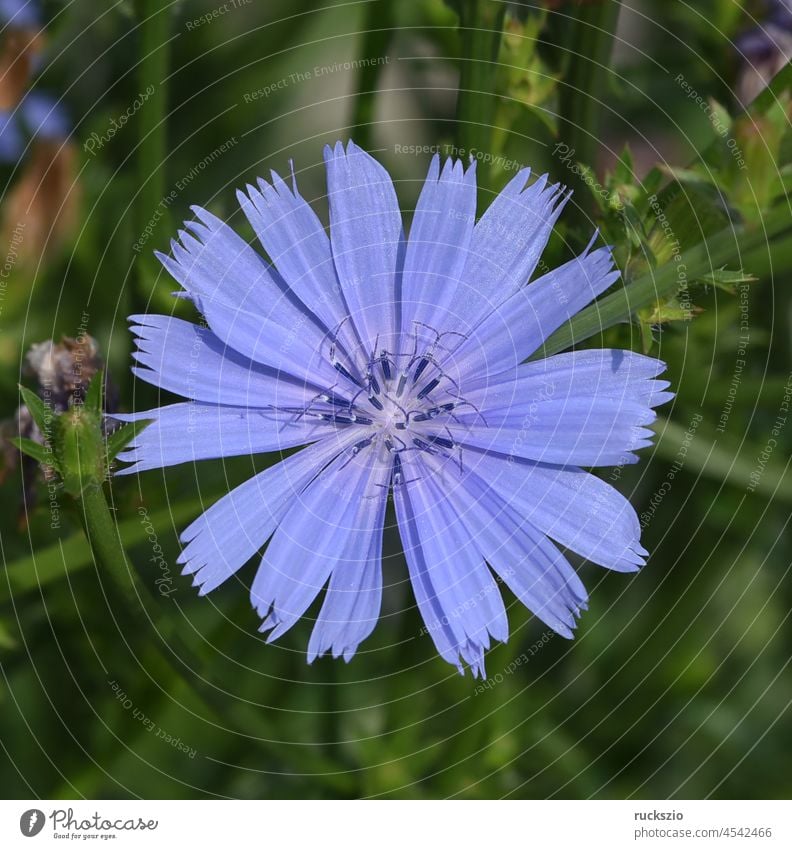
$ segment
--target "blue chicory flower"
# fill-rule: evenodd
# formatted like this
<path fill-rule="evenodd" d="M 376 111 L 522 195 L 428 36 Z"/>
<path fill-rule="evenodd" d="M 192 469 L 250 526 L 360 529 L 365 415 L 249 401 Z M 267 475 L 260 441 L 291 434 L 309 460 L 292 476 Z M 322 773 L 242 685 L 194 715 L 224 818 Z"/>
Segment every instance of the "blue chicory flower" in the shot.
<path fill-rule="evenodd" d="M 7 164 L 15 163 L 22 154 L 24 147 L 24 141 L 14 112 L 6 109 L 0 109 L 0 163 Z"/>
<path fill-rule="evenodd" d="M 673 397 L 656 377 L 666 367 L 659 360 L 622 350 L 585 350 L 525 362 L 551 333 L 617 280 L 609 248 L 591 250 L 530 282 L 567 195 L 543 177 L 528 185 L 529 170 L 519 171 L 477 222 L 475 166 L 433 158 L 406 240 L 393 183 L 381 165 L 352 143 L 326 148 L 330 236 L 308 203 L 275 173 L 237 196 L 271 264 L 225 223 L 200 207 L 161 261 L 205 318 L 206 327 L 164 315 L 132 315 L 137 377 L 191 400 L 117 418 L 154 420 L 125 453 L 123 474 L 199 460 L 304 447 L 226 494 L 183 532 L 180 562 L 204 595 L 236 573 L 271 537 L 252 585 L 251 598 L 270 642 L 301 619 L 323 588 L 327 587 L 308 647 L 308 661 L 328 652 L 349 660 L 379 618 L 382 589 L 382 541 L 387 499 L 391 492 L 412 586 L 427 629 L 444 660 L 484 677 L 484 654 L 492 640 L 507 641 L 509 625 L 496 575 L 537 617 L 564 637 L 570 637 L 588 594 L 557 543 L 604 567 L 631 573 L 645 562 L 636 513 L 622 494 L 583 468 L 636 462 L 634 451 L 649 444 L 654 407 Z"/>
<path fill-rule="evenodd" d="M 68 138 L 72 129 L 72 124 L 62 101 L 44 92 L 33 90 L 27 93 L 19 105 L 19 110 L 22 121 L 30 136 L 35 140 L 61 142 Z"/>
<path fill-rule="evenodd" d="M 71 130 L 71 123 L 61 102 L 46 93 L 30 90 L 14 110 L 0 109 L 0 163 L 11 164 L 18 162 L 26 151 L 25 134 L 34 141 L 63 142 L 69 137 Z"/>
<path fill-rule="evenodd" d="M 0 24 L 7 25 L 16 29 L 37 29 L 41 24 L 41 10 L 39 0 L 0 0 Z"/>

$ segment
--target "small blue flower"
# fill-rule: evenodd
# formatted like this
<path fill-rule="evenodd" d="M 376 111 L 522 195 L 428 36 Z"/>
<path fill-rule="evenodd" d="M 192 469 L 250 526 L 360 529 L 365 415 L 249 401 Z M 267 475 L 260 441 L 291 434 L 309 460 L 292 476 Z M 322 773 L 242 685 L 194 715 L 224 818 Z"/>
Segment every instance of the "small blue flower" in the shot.
<path fill-rule="evenodd" d="M 6 109 L 0 109 L 0 162 L 4 164 L 14 163 L 19 159 L 24 149 L 24 140 L 14 112 Z"/>
<path fill-rule="evenodd" d="M 38 29 L 41 24 L 41 10 L 39 0 L 0 0 L 0 24 L 10 26 L 16 29 Z"/>
<path fill-rule="evenodd" d="M 161 261 L 205 317 L 206 327 L 162 315 L 133 315 L 138 377 L 191 400 L 119 418 L 154 420 L 124 455 L 126 473 L 206 459 L 306 447 L 250 479 L 219 500 L 183 532 L 180 561 L 203 595 L 230 578 L 270 540 L 252 585 L 252 600 L 270 642 L 289 630 L 327 587 L 308 647 L 308 662 L 328 652 L 349 660 L 379 618 L 382 589 L 382 537 L 388 495 L 392 493 L 412 587 L 427 630 L 444 660 L 483 677 L 485 649 L 508 638 L 507 615 L 495 575 L 544 623 L 569 638 L 588 599 L 584 586 L 556 543 L 604 567 L 631 573 L 645 563 L 637 514 L 618 491 L 582 468 L 636 462 L 634 451 L 650 443 L 653 407 L 670 399 L 661 361 L 621 350 L 585 350 L 525 363 L 551 333 L 617 280 L 609 248 L 588 251 L 529 283 L 568 195 L 542 177 L 528 186 L 529 170 L 517 173 L 477 223 L 475 166 L 433 158 L 407 240 L 391 178 L 376 161 L 352 143 L 326 148 L 330 236 L 308 203 L 275 173 L 237 196 L 271 264 L 222 221 L 200 207 Z"/>
<path fill-rule="evenodd" d="M 31 137 L 35 140 L 61 142 L 68 138 L 72 129 L 72 125 L 62 101 L 44 92 L 33 90 L 27 93 L 20 104 L 19 108 L 22 121 Z"/>
<path fill-rule="evenodd" d="M 26 150 L 26 141 L 23 132 L 34 141 L 63 142 L 70 136 L 71 124 L 62 103 L 49 95 L 38 91 L 29 91 L 15 110 L 0 109 L 0 163 L 9 164 L 19 161 Z"/>

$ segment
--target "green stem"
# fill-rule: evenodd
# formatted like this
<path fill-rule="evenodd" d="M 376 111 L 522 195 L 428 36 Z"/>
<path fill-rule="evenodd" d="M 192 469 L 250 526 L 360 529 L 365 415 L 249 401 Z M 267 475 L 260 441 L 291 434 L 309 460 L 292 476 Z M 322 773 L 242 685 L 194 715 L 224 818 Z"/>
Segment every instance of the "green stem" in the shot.
<path fill-rule="evenodd" d="M 764 246 L 769 253 L 771 240 L 790 237 L 791 224 L 788 209 L 780 208 L 767 214 L 761 227 L 745 225 L 726 228 L 704 242 L 683 253 L 679 261 L 666 264 L 659 271 L 648 274 L 590 305 L 550 336 L 541 349 L 534 354 L 532 359 L 548 356 L 563 350 L 621 322 L 629 321 L 634 312 L 657 301 L 675 295 L 679 290 L 682 271 L 689 283 L 714 270 L 736 261 L 739 266 L 744 254 Z"/>
<path fill-rule="evenodd" d="M 83 533 L 79 532 L 9 564 L 4 571 L 6 580 L 0 583 L 0 604 L 8 601 L 10 597 L 37 590 L 48 584 L 86 568 L 92 561 L 92 553 Z M 206 498 L 211 501 L 211 495 L 202 499 L 191 499 L 153 513 L 145 518 L 155 527 L 181 523 L 193 518 L 204 508 Z M 117 523 L 116 527 L 122 548 L 138 544 L 145 535 L 143 529 L 144 522 L 137 518 L 130 518 Z"/>
<path fill-rule="evenodd" d="M 392 33 L 392 0 L 374 0 L 367 5 L 363 28 L 365 33 L 361 45 L 360 59 L 367 60 L 361 65 L 357 83 L 357 92 L 353 115 L 352 124 L 355 128 L 356 142 L 365 149 L 371 149 L 372 129 L 375 124 L 375 112 L 379 78 L 383 67 L 381 63 L 386 56 Z"/>
<path fill-rule="evenodd" d="M 564 156 L 575 162 L 581 162 L 595 169 L 598 154 L 601 106 L 610 72 L 609 64 L 620 7 L 620 0 L 601 0 L 574 10 L 574 19 L 568 23 L 568 38 L 564 44 L 566 68 L 559 89 L 559 143 L 565 146 Z M 585 210 L 580 210 L 583 204 L 589 205 L 590 194 L 581 177 L 565 169 L 561 181 L 575 190 L 575 207 L 580 218 Z M 593 212 L 593 201 L 589 210 Z"/>
<path fill-rule="evenodd" d="M 90 485 L 85 488 L 79 501 L 80 515 L 88 541 L 97 562 L 104 572 L 120 579 L 118 584 L 130 589 L 129 577 L 134 579 L 135 575 L 128 561 L 115 523 L 110 512 L 102 487 L 98 485 Z"/>
<path fill-rule="evenodd" d="M 209 685 L 200 675 L 201 661 L 186 647 L 169 617 L 157 615 L 153 618 L 141 612 L 144 596 L 152 593 L 145 587 L 126 556 L 117 527 L 109 508 L 102 487 L 97 485 L 88 485 L 78 499 L 78 507 L 88 541 L 102 574 L 111 576 L 114 584 L 123 594 L 126 608 L 136 621 L 138 639 L 148 634 L 152 628 L 160 639 L 145 642 L 154 647 L 160 660 L 195 692 L 217 717 L 227 717 L 229 705 L 222 692 Z"/>
<path fill-rule="evenodd" d="M 142 60 L 139 67 L 138 85 L 141 93 L 152 92 L 138 113 L 138 134 L 137 167 L 139 191 L 136 208 L 136 239 L 140 238 L 156 219 L 156 227 L 163 232 L 169 232 L 167 209 L 164 203 L 165 193 L 165 163 L 167 156 L 167 112 L 171 5 L 164 6 L 159 0 L 137 0 Z M 159 270 L 153 251 L 146 245 L 141 250 L 137 259 L 137 283 L 135 311 L 144 311 L 149 308 Z"/>
<path fill-rule="evenodd" d="M 676 460 L 681 446 L 686 445 L 685 461 L 691 472 L 699 473 L 719 483 L 724 482 L 746 493 L 749 484 L 755 480 L 752 491 L 770 500 L 777 500 L 792 504 L 792 475 L 789 471 L 789 462 L 784 466 L 775 461 L 767 462 L 760 467 L 756 463 L 761 448 L 752 443 L 739 445 L 726 438 L 710 439 L 702 433 L 696 433 L 695 439 L 688 439 L 685 427 L 679 424 L 660 417 L 653 426 L 659 437 L 656 446 L 656 454 L 670 461 Z M 751 477 L 760 468 L 761 476 Z"/>
<path fill-rule="evenodd" d="M 462 44 L 460 77 L 456 118 L 458 155 L 464 159 L 478 151 L 486 153 L 491 153 L 491 135 L 496 102 L 495 79 L 506 4 L 493 0 L 463 0 L 460 21 Z M 478 185 L 487 188 L 487 170 L 484 162 L 480 161 L 477 166 Z"/>

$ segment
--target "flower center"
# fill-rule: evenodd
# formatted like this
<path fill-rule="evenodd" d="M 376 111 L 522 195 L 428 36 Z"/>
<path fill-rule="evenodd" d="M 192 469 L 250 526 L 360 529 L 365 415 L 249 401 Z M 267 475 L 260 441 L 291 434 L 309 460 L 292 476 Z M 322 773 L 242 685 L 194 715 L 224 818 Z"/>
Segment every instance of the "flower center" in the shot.
<path fill-rule="evenodd" d="M 317 394 L 304 408 L 283 410 L 295 414 L 295 420 L 307 418 L 334 425 L 340 433 L 355 428 L 361 437 L 343 452 L 351 459 L 370 449 L 385 452 L 383 456 L 391 458 L 393 486 L 405 483 L 401 457 L 408 452 L 424 452 L 452 459 L 462 467 L 462 450 L 454 435 L 464 426 L 461 415 L 469 422 L 472 413 L 484 420 L 477 408 L 463 397 L 458 381 L 449 372 L 447 361 L 451 352 L 442 340 L 444 336 L 462 336 L 453 332 L 439 333 L 424 325 L 423 340 L 416 321 L 416 329 L 409 348 L 394 353 L 377 340 L 369 353 L 362 352 L 358 344 L 354 349 L 358 356 L 349 356 L 350 345 L 342 346 L 338 337 L 339 327 L 330 336 L 331 344 L 326 355 L 339 377 L 338 383 Z"/>

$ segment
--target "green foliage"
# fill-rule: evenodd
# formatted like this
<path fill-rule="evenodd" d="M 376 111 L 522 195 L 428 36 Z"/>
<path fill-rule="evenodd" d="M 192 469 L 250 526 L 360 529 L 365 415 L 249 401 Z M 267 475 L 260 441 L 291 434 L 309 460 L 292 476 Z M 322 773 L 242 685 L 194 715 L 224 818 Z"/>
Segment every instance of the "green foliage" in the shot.
<path fill-rule="evenodd" d="M 67 411 L 56 413 L 30 389 L 20 387 L 21 397 L 44 439 L 43 444 L 25 437 L 12 438 L 12 443 L 30 458 L 56 471 L 65 492 L 72 497 L 80 497 L 87 487 L 101 486 L 114 459 L 151 421 L 146 419 L 119 426 L 105 441 L 103 425 L 105 416 L 103 395 L 104 375 L 100 370 L 89 383 L 84 403 L 71 403 Z"/>
<path fill-rule="evenodd" d="M 207 598 L 199 598 L 178 564 L 180 531 L 223 494 L 277 458 L 236 458 L 105 480 L 115 457 L 146 423 L 129 423 L 102 438 L 98 381 L 83 408 L 58 416 L 31 390 L 17 388 L 21 358 L 31 343 L 76 330 L 86 312 L 119 389 L 121 410 L 144 409 L 171 401 L 129 376 L 130 340 L 122 318 L 134 311 L 166 311 L 195 319 L 190 302 L 169 299 L 173 286 L 150 259 L 197 202 L 243 228 L 232 190 L 294 159 L 302 194 L 324 210 L 321 144 L 362 131 L 393 174 L 404 209 L 412 209 L 429 158 L 396 153 L 396 144 L 444 144 L 454 138 L 457 72 L 468 57 L 453 11 L 440 0 L 391 5 L 375 39 L 365 5 L 279 1 L 244 5 L 192 30 L 185 24 L 218 4 L 183 4 L 152 23 L 171 37 L 166 55 L 140 9 L 163 7 L 130 0 L 98 17 L 94 4 L 79 0 L 54 13 L 41 83 L 64 95 L 74 118 L 83 213 L 69 249 L 8 288 L 1 312 L 0 393 L 9 420 L 22 397 L 45 441 L 16 438 L 16 448 L 48 467 L 45 476 L 17 466 L 1 481 L 3 578 L 0 582 L 0 723 L 4 753 L 0 784 L 9 798 L 176 797 L 635 798 L 788 797 L 792 794 L 789 541 L 791 423 L 787 422 L 792 362 L 789 65 L 747 111 L 732 100 L 742 66 L 730 40 L 750 24 L 739 3 L 645 4 L 641 27 L 621 29 L 585 27 L 602 3 L 571 20 L 568 9 L 509 7 L 496 61 L 489 61 L 494 34 L 475 42 L 474 101 L 460 104 L 475 143 L 491 154 L 487 196 L 523 163 L 577 189 L 546 259 L 550 265 L 586 244 L 595 225 L 613 250 L 623 277 L 608 294 L 548 340 L 545 353 L 588 344 L 649 350 L 664 360 L 675 397 L 654 425 L 658 440 L 637 465 L 601 473 L 636 505 L 651 558 L 641 574 L 626 576 L 574 561 L 590 593 L 590 606 L 572 643 L 550 634 L 511 597 L 506 596 L 512 637 L 488 653 L 486 682 L 460 677 L 438 658 L 410 596 L 398 533 L 389 514 L 385 538 L 385 596 L 381 623 L 352 662 L 304 660 L 311 621 L 302 622 L 277 645 L 265 645 L 247 597 L 257 559 Z M 118 539 L 104 559 L 86 543 L 79 509 L 53 514 L 64 489 L 78 495 L 108 493 L 103 531 Z M 80 145 L 124 112 L 149 79 L 159 88 L 147 111 L 92 155 Z M 289 74 L 365 57 L 371 49 L 388 53 L 375 85 L 354 69 L 295 83 Z M 173 192 L 167 218 L 152 224 L 144 258 L 132 248 L 163 197 Z M 570 63 L 570 49 L 584 43 L 606 59 L 593 77 L 592 62 Z M 229 138 L 237 139 L 231 153 L 195 167 Z M 286 85 L 250 103 L 244 97 L 283 80 Z M 678 73 L 699 96 L 704 109 L 674 80 Z"/>

